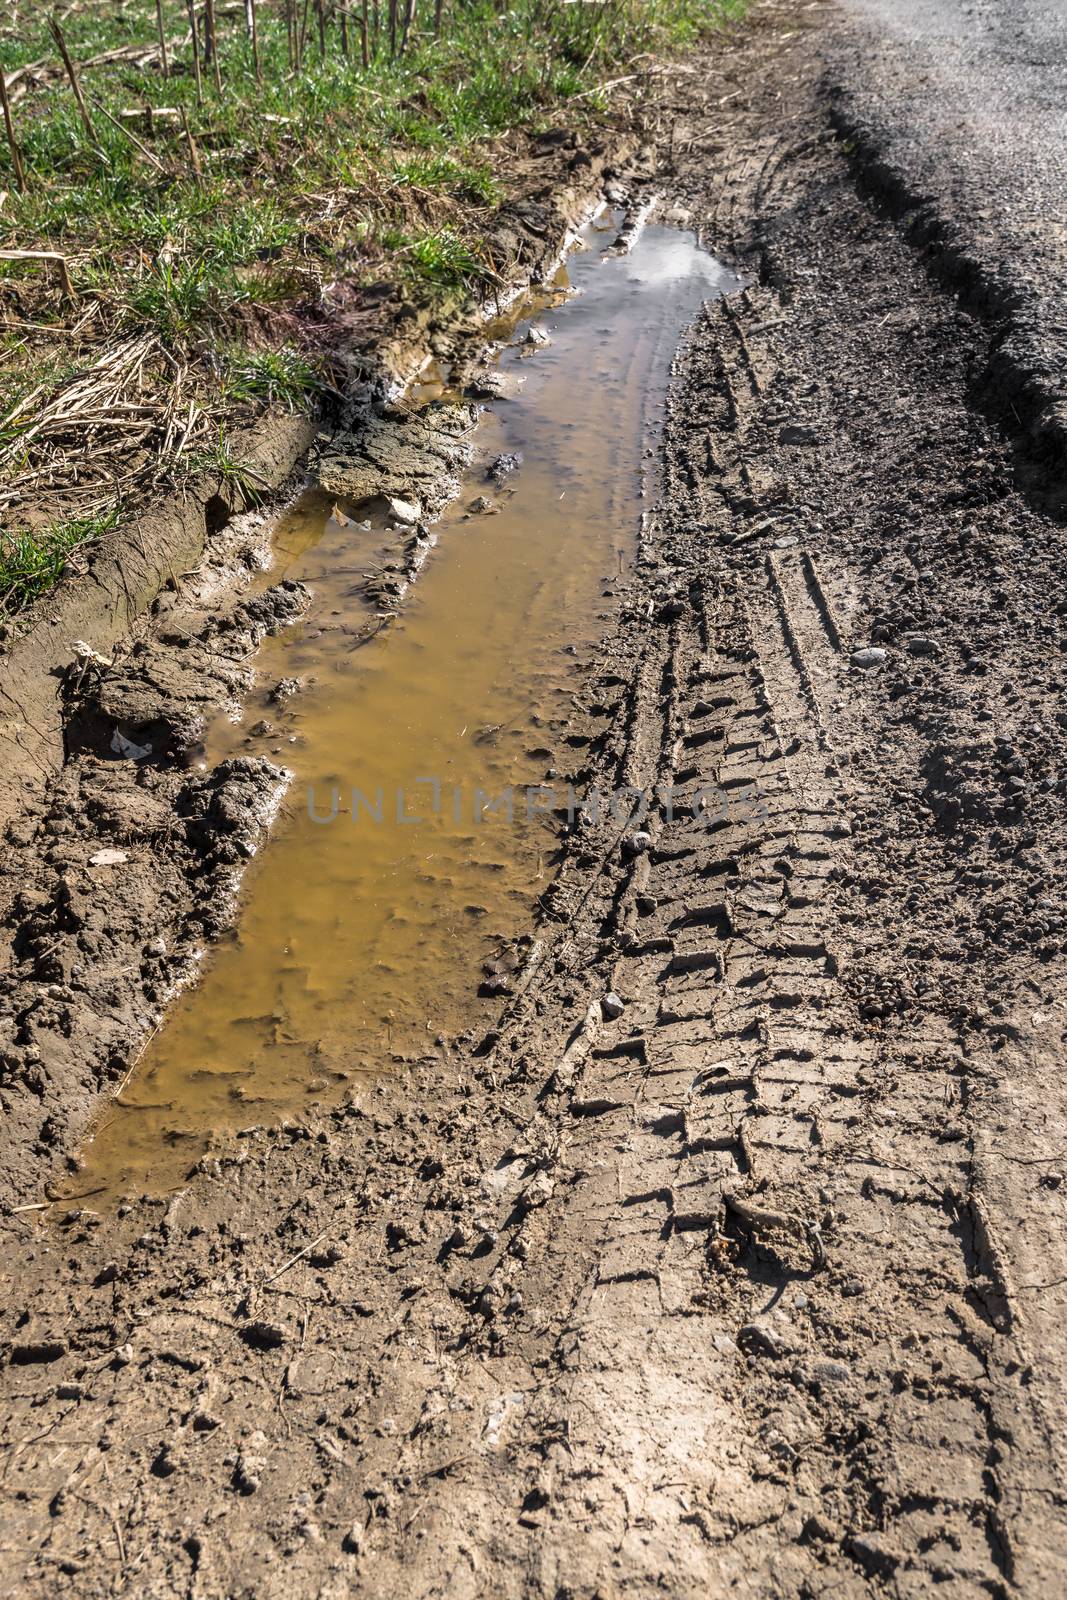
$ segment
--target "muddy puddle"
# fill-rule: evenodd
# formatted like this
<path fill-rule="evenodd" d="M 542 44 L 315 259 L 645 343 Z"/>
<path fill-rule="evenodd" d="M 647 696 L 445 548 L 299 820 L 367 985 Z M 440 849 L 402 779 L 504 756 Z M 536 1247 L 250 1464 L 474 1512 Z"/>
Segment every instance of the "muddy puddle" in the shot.
<path fill-rule="evenodd" d="M 303 578 L 315 596 L 304 623 L 264 645 L 256 663 L 260 686 L 241 724 L 213 730 L 208 755 L 265 754 L 295 773 L 284 811 L 244 882 L 240 918 L 232 935 L 212 951 L 197 986 L 183 994 L 88 1146 L 78 1186 L 116 1192 L 172 1186 L 221 1136 L 290 1115 L 444 1046 L 445 1037 L 488 1020 L 497 999 L 472 1000 L 492 961 L 530 926 L 536 898 L 551 881 L 558 829 L 526 791 L 544 785 L 563 795 L 577 756 L 565 741 L 570 695 L 614 612 L 616 584 L 635 558 L 640 515 L 649 493 L 670 365 L 680 334 L 703 301 L 737 284 L 688 234 L 650 226 L 627 256 L 609 253 L 615 230 L 606 216 L 587 230 L 550 295 L 523 308 L 498 361 L 511 397 L 492 403 L 478 425 L 475 459 L 458 500 L 436 527 L 437 544 L 400 614 L 362 644 L 372 614 L 361 575 L 381 552 L 383 534 L 335 517 L 333 501 L 310 493 L 279 523 L 271 579 Z M 498 485 L 486 479 L 486 464 L 507 453 L 522 463 Z M 465 508 L 481 494 L 493 499 L 496 514 L 467 516 Z M 302 691 L 277 703 L 271 687 L 296 678 Z"/>

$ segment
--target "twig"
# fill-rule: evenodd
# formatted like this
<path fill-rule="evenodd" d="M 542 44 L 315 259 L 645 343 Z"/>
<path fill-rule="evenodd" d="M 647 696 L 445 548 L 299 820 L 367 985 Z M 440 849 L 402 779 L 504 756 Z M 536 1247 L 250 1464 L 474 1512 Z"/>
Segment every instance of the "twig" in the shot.
<path fill-rule="evenodd" d="M 328 1230 L 324 1230 L 322 1233 L 289 1259 L 274 1273 L 264 1281 L 264 1287 L 274 1282 L 318 1246 L 327 1235 Z"/>
<path fill-rule="evenodd" d="M 163 164 L 156 156 L 134 133 L 115 117 L 98 101 L 94 99 L 93 103 L 96 109 L 104 115 L 161 173 L 166 172 Z"/>
<path fill-rule="evenodd" d="M 125 1570 L 127 1559 L 126 1549 L 120 1526 L 114 1513 L 109 1507 L 101 1505 L 79 1491 L 74 1491 L 75 1497 L 110 1521 L 117 1543 L 121 1568 Z"/>
<path fill-rule="evenodd" d="M 29 189 L 13 124 L 7 87 L 3 73 L 0 69 L 0 103 L 2 107 L 6 133 L 11 155 L 16 185 L 21 193 L 25 193 Z"/>
<path fill-rule="evenodd" d="M 250 25 L 250 30 L 253 54 L 255 76 L 258 84 L 262 84 L 262 69 L 259 50 L 257 12 L 257 0 L 246 0 Z"/>
<path fill-rule="evenodd" d="M 221 99 L 223 92 L 223 88 L 218 50 L 216 17 L 214 0 L 205 0 L 205 64 L 210 60 L 214 74 L 216 90 Z"/>
<path fill-rule="evenodd" d="M 191 41 L 197 101 L 198 107 L 203 104 L 202 84 L 198 28 L 195 5 L 195 0 L 187 0 L 187 6 L 191 35 Z"/>
<path fill-rule="evenodd" d="M 607 81 L 571 97 L 574 101 L 620 86 L 637 78 L 640 74 L 630 74 L 626 76 Z"/>
<path fill-rule="evenodd" d="M 202 169 L 197 147 L 191 131 L 185 107 L 181 106 L 181 119 L 194 173 L 198 183 L 202 178 Z"/>
<path fill-rule="evenodd" d="M 403 29 L 400 47 L 401 58 L 406 53 L 410 32 L 415 19 L 417 0 L 407 0 L 405 12 Z"/>
<path fill-rule="evenodd" d="M 165 80 L 169 77 L 169 65 L 163 19 L 162 0 L 156 0 L 156 10 L 162 71 L 162 75 Z"/>
<path fill-rule="evenodd" d="M 83 96 L 75 66 L 69 54 L 62 31 L 56 18 L 52 16 L 49 23 L 50 29 L 60 51 L 71 87 L 89 140 L 94 146 L 98 143 L 94 127 Z"/>

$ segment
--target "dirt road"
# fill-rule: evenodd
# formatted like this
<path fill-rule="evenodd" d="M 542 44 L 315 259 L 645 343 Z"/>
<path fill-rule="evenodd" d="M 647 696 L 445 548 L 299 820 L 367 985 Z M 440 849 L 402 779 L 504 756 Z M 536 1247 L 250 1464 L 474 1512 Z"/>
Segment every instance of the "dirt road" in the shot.
<path fill-rule="evenodd" d="M 706 307 L 679 349 L 638 562 L 574 707 L 567 743 L 586 781 L 661 791 L 645 827 L 622 829 L 607 814 L 571 829 L 525 964 L 489 1033 L 455 1040 L 332 1112 L 234 1139 L 173 1194 L 60 1221 L 23 1210 L 4 1218 L 3 1567 L 6 1594 L 549 1596 L 1049 1596 L 1067 1579 L 1064 1503 L 1067 1093 L 1059 1069 L 1067 1014 L 1064 831 L 1067 603 L 1055 445 L 995 382 L 1000 317 L 966 275 L 953 293 L 942 243 L 901 227 L 902 168 L 889 195 L 872 148 L 834 131 L 850 43 L 836 12 L 765 10 L 729 53 L 687 63 L 665 81 L 660 109 L 660 212 L 687 213 L 709 248 L 751 275 L 749 289 Z"/>

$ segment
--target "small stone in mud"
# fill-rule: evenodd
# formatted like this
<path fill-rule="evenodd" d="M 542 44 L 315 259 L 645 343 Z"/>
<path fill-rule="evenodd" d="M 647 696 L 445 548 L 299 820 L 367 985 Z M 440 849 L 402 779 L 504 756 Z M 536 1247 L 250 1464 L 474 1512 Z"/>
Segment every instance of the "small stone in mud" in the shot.
<path fill-rule="evenodd" d="M 379 492 L 364 496 L 359 503 L 364 520 L 354 525 L 368 531 L 372 526 L 372 519 L 385 522 L 392 527 L 412 527 L 418 522 L 421 515 L 420 503 L 403 499 L 386 492 Z"/>
<path fill-rule="evenodd" d="M 90 855 L 88 865 L 93 866 L 112 866 L 126 864 L 129 858 L 125 851 L 111 848 L 105 848 Z"/>
<path fill-rule="evenodd" d="M 738 1332 L 737 1341 L 742 1350 L 751 1355 L 779 1358 L 784 1352 L 784 1345 L 777 1332 L 766 1322 L 755 1321 L 743 1325 Z"/>
<path fill-rule="evenodd" d="M 887 660 L 887 651 L 879 647 L 867 647 L 855 650 L 851 653 L 850 660 L 851 665 L 863 669 L 869 669 L 881 667 Z"/>
<path fill-rule="evenodd" d="M 265 719 L 259 719 L 249 730 L 249 737 L 265 737 L 270 735 L 275 731 L 272 723 Z"/>
<path fill-rule="evenodd" d="M 926 637 L 913 635 L 905 639 L 904 644 L 906 651 L 910 654 L 916 656 L 933 656 L 937 654 L 937 646 L 935 641 Z"/>
<path fill-rule="evenodd" d="M 601 999 L 601 1011 L 605 1020 L 614 1020 L 622 1015 L 625 1008 L 624 1003 L 618 994 L 611 992 Z"/>
<path fill-rule="evenodd" d="M 827 1358 L 817 1361 L 812 1368 L 812 1375 L 819 1383 L 841 1383 L 848 1382 L 852 1376 L 850 1368 L 843 1362 Z"/>
<path fill-rule="evenodd" d="M 248 1495 L 257 1492 L 261 1485 L 262 1475 L 265 1465 L 266 1436 L 258 1430 L 250 1436 L 248 1448 L 244 1449 L 238 1456 L 233 1475 L 234 1486 L 241 1494 Z"/>
<path fill-rule="evenodd" d="M 554 1184 L 545 1172 L 538 1172 L 527 1186 L 519 1198 L 520 1209 L 524 1212 L 528 1212 L 543 1206 L 551 1197 L 554 1191 Z"/>
<path fill-rule="evenodd" d="M 405 526 L 414 526 L 418 521 L 421 513 L 418 506 L 406 501 L 395 498 L 389 497 L 386 502 L 388 513 L 395 523 Z"/>
<path fill-rule="evenodd" d="M 639 830 L 631 835 L 623 841 L 623 850 L 630 855 L 638 855 L 649 849 L 652 843 L 652 837 L 647 831 Z"/>
<path fill-rule="evenodd" d="M 122 758 L 137 762 L 145 760 L 152 752 L 152 747 L 148 745 L 141 745 L 129 739 L 116 727 L 113 732 L 110 743 L 110 748 L 113 753 Z"/>
<path fill-rule="evenodd" d="M 504 452 L 497 456 L 489 465 L 487 472 L 487 477 L 499 486 L 504 480 L 517 470 L 524 460 L 521 452 Z"/>
<path fill-rule="evenodd" d="M 801 1542 L 808 1543 L 835 1543 L 839 1538 L 841 1534 L 834 1523 L 816 1514 L 808 1517 L 802 1528 L 801 1535 Z"/>
<path fill-rule="evenodd" d="M 484 399 L 498 399 L 506 397 L 506 385 L 503 376 L 495 370 L 489 370 L 472 375 L 465 385 L 465 394 L 470 397 Z"/>
<path fill-rule="evenodd" d="M 280 703 L 289 698 L 296 693 L 299 687 L 299 680 L 292 678 L 282 678 L 270 692 L 268 698 L 273 703 Z"/>
<path fill-rule="evenodd" d="M 492 515 L 498 513 L 499 508 L 493 500 L 486 496 L 478 496 L 468 504 L 467 511 L 469 515 Z"/>

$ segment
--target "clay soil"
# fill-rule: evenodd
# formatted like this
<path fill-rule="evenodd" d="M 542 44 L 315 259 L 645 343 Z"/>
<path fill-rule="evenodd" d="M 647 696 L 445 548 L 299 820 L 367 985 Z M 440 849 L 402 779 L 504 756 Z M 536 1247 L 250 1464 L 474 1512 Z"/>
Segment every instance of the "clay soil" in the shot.
<path fill-rule="evenodd" d="M 1065 1025 L 1064 646 L 1067 599 L 1054 480 L 989 382 L 991 328 L 928 264 L 833 128 L 820 9 L 766 13 L 730 51 L 682 65 L 665 87 L 658 190 L 751 279 L 748 290 L 710 306 L 682 342 L 663 433 L 659 495 L 613 629 L 588 676 L 569 737 L 582 782 L 674 787 L 639 838 L 606 816 L 571 831 L 527 961 L 495 1021 L 337 1107 L 228 1142 L 172 1194 L 132 1199 L 114 1212 L 9 1209 L 3 1221 L 2 1592 L 24 1596 L 645 1596 L 1053 1595 L 1067 1576 L 1063 1483 L 1066 1091 L 1058 1068 Z M 77 974 L 22 974 L 22 1009 L 5 1058 L 23 1204 L 65 1171 L 63 1127 L 33 1129 Z M 197 778 L 190 838 L 208 861 L 201 889 L 176 857 L 171 892 L 192 906 L 242 854 L 242 820 L 270 774 Z M 12 913 L 16 937 L 44 939 L 44 890 Z M 11 870 L 52 848 L 36 821 L 10 843 Z M 705 790 L 760 798 L 693 814 L 688 802 Z M 144 920 L 132 905 L 125 937 L 137 952 Z M 285 617 L 241 614 L 240 636 Z M 86 898 L 62 912 L 93 926 Z"/>

